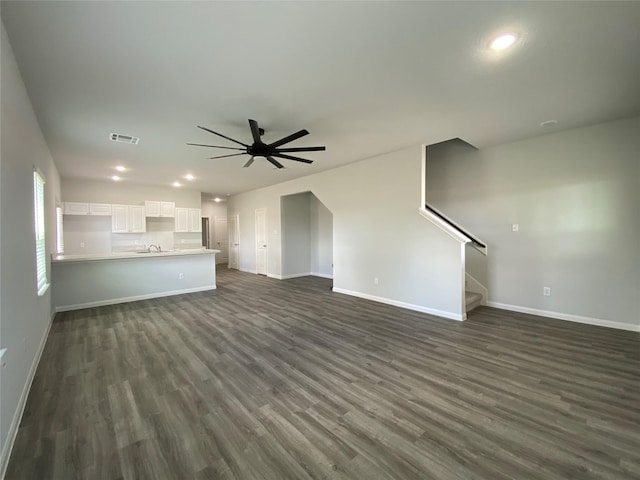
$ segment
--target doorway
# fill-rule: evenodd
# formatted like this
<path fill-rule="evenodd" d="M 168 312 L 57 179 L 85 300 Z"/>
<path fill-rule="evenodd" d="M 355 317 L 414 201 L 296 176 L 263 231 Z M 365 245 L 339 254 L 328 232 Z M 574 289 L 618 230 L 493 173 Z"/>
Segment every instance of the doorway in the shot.
<path fill-rule="evenodd" d="M 217 263 L 228 263 L 229 259 L 229 238 L 227 221 L 227 217 L 220 217 L 216 216 L 214 219 L 214 225 L 215 243 L 216 249 L 220 250 L 220 252 L 217 256 Z"/>
<path fill-rule="evenodd" d="M 281 229 L 282 233 L 281 262 L 281 277 L 284 279 L 310 275 L 333 279 L 333 216 L 330 210 L 311 192 L 281 196 Z"/>
<path fill-rule="evenodd" d="M 210 244 L 209 229 L 210 227 L 209 222 L 209 218 L 207 217 L 203 217 L 201 218 L 202 226 L 202 244 L 206 249 L 210 249 Z"/>

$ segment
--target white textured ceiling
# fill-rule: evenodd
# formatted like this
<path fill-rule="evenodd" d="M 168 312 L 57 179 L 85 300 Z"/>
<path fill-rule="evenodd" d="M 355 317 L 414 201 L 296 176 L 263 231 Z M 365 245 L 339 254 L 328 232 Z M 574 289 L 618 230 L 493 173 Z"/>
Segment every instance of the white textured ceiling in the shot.
<path fill-rule="evenodd" d="M 413 145 L 459 137 L 479 147 L 545 134 L 540 122 L 555 118 L 559 130 L 640 114 L 640 2 L 181 2 L 1 2 L 2 18 L 43 132 L 63 178 L 109 179 L 118 163 L 131 169 L 122 175 L 127 182 L 167 185 L 189 172 L 198 177 L 187 186 L 218 195 L 239 193 Z M 199 124 L 250 144 L 248 118 L 256 119 L 265 130 L 267 143 L 306 127 L 312 134 L 286 146 L 326 145 L 327 151 L 301 155 L 315 160 L 313 166 L 282 160 L 288 168 L 280 172 L 261 160 L 248 169 L 241 168 L 248 157 L 207 160 L 230 151 L 186 146 L 186 142 L 234 145 L 196 128 Z M 514 30 L 521 36 L 515 47 L 499 55 L 486 47 L 493 34 Z M 118 144 L 107 140 L 111 131 L 141 137 L 138 146 Z"/>

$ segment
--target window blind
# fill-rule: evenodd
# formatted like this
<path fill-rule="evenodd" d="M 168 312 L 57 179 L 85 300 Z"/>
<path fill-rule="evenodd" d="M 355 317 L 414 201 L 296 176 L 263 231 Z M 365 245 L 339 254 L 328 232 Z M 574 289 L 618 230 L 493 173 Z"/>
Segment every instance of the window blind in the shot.
<path fill-rule="evenodd" d="M 35 219 L 34 217 L 36 248 L 36 281 L 37 292 L 39 296 L 43 295 L 49 287 L 47 276 L 46 253 L 45 226 L 44 186 L 45 181 L 38 171 L 34 171 L 34 209 Z"/>

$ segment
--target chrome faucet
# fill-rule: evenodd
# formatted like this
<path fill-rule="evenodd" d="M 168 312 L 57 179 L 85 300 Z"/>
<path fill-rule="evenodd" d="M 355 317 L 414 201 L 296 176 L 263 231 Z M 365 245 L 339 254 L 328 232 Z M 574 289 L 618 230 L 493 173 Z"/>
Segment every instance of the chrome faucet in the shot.
<path fill-rule="evenodd" d="M 151 253 L 151 248 L 154 247 L 157 253 L 162 252 L 161 247 L 160 245 L 150 244 L 148 248 L 147 249 L 148 253 Z"/>

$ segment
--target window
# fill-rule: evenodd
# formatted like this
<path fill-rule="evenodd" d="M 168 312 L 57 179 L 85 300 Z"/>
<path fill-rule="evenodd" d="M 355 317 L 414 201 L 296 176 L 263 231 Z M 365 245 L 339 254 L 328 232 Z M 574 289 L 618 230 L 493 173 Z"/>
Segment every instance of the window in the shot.
<path fill-rule="evenodd" d="M 63 222 L 63 208 L 61 204 L 56 207 L 56 254 L 63 254 L 64 252 Z"/>
<path fill-rule="evenodd" d="M 34 205 L 36 252 L 37 293 L 40 296 L 44 295 L 49 286 L 47 278 L 46 245 L 45 236 L 45 218 L 44 189 L 45 181 L 38 171 L 34 169 Z"/>

